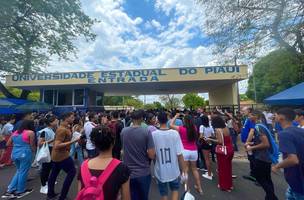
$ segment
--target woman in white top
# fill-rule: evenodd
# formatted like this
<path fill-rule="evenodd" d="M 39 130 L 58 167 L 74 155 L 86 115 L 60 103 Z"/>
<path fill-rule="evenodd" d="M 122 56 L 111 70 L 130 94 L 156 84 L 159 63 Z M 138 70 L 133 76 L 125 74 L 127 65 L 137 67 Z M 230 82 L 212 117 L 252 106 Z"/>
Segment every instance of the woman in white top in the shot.
<path fill-rule="evenodd" d="M 58 120 L 55 115 L 47 115 L 45 119 L 46 121 L 47 127 L 39 131 L 39 138 L 38 143 L 39 147 L 43 147 L 42 146 L 46 141 L 48 144 L 50 152 L 52 152 L 53 144 L 55 137 L 55 132 L 54 132 L 58 125 Z M 52 167 L 52 162 L 48 162 L 50 163 L 42 163 L 41 174 L 40 172 L 41 186 L 40 193 L 45 194 L 47 194 L 48 190 L 48 186 L 47 183 Z"/>
<path fill-rule="evenodd" d="M 214 129 L 210 126 L 209 119 L 207 116 L 201 116 L 202 124 L 200 127 L 200 138 L 202 142 L 202 149 L 206 165 L 207 171 L 208 172 L 202 175 L 202 176 L 207 179 L 212 180 L 211 164 L 210 157 L 210 153 L 212 148 L 212 144 L 211 141 L 208 141 L 207 138 L 214 138 Z"/>
<path fill-rule="evenodd" d="M 75 158 L 75 154 L 77 154 L 77 159 L 79 163 L 79 166 L 83 163 L 84 159 L 82 144 L 85 144 L 85 142 L 83 138 L 84 136 L 84 129 L 82 121 L 80 119 L 76 119 L 74 122 L 74 125 L 72 129 L 73 133 L 72 140 L 77 138 L 81 138 L 79 141 L 71 145 L 70 154 L 70 155 L 73 159 Z"/>

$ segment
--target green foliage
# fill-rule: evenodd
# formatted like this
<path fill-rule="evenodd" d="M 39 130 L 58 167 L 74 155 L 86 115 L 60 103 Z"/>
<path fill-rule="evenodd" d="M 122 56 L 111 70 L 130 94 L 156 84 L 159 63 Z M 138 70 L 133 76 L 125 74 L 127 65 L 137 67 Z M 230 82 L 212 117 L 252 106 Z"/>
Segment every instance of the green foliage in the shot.
<path fill-rule="evenodd" d="M 89 18 L 82 10 L 80 0 L 57 0 L 47 1 L 43 0 L 39 1 L 27 0 L 11 0 L 7 1 L 3 0 L 0 4 L 0 70 L 4 72 L 15 73 L 21 73 L 42 72 L 47 63 L 52 55 L 56 55 L 58 58 L 67 60 L 70 53 L 76 54 L 75 39 L 81 35 L 87 41 L 94 40 L 96 35 L 91 32 L 91 28 L 95 21 Z M 6 89 L 4 87 L 0 87 L 2 91 Z M 7 96 L 6 92 L 3 93 Z"/>
<path fill-rule="evenodd" d="M 159 110 L 164 108 L 161 104 L 160 102 L 152 102 L 154 103 L 146 104 L 144 105 L 144 109 L 148 110 L 152 110 L 159 109 Z"/>
<path fill-rule="evenodd" d="M 243 101 L 247 101 L 251 99 L 245 94 L 240 94 L 240 100 Z"/>
<path fill-rule="evenodd" d="M 28 95 L 27 99 L 29 100 L 36 101 L 40 101 L 40 92 L 38 91 L 33 91 Z"/>
<path fill-rule="evenodd" d="M 136 110 L 137 109 L 143 108 L 143 102 L 140 100 L 136 98 L 132 98 L 134 97 L 125 99 L 125 105 L 129 106 L 133 106 Z"/>
<path fill-rule="evenodd" d="M 34 91 L 28 95 L 27 99 L 33 101 L 39 101 L 40 99 L 40 92 L 38 91 Z M 8 91 L 14 95 L 15 96 L 20 96 L 20 95 L 22 92 L 22 90 L 17 88 L 10 88 L 12 87 L 8 88 Z M 6 96 L 2 93 L 0 91 L 0 98 L 5 98 Z"/>
<path fill-rule="evenodd" d="M 205 106 L 209 106 L 209 100 L 206 100 L 205 102 Z"/>
<path fill-rule="evenodd" d="M 123 97 L 121 96 L 104 96 L 104 97 L 103 101 L 104 105 L 109 105 L 114 106 L 123 105 Z"/>
<path fill-rule="evenodd" d="M 145 110 L 152 110 L 156 109 L 156 106 L 152 103 L 148 103 L 150 104 L 145 104 L 144 107 Z"/>
<path fill-rule="evenodd" d="M 282 49 L 272 52 L 258 61 L 254 66 L 253 71 L 253 75 L 249 79 L 249 83 L 247 92 L 247 96 L 251 99 L 255 99 L 255 95 L 254 88 L 256 88 L 257 102 L 262 102 L 266 98 L 279 92 L 283 90 L 293 86 L 303 81 L 299 76 L 300 66 L 300 61 L 298 57 L 286 50 Z M 255 87 L 253 86 L 255 81 Z"/>
<path fill-rule="evenodd" d="M 200 107 L 203 107 L 205 103 L 204 98 L 200 97 L 198 94 L 192 93 L 187 93 L 189 94 L 185 94 L 182 98 L 182 101 L 185 107 L 189 109 L 196 109 Z"/>
<path fill-rule="evenodd" d="M 156 101 L 154 102 L 153 103 L 153 104 L 157 110 L 158 108 L 159 110 L 164 108 L 162 104 L 160 102 Z"/>
<path fill-rule="evenodd" d="M 124 105 L 133 106 L 137 108 L 142 108 L 143 106 L 143 102 L 132 96 L 104 96 L 104 100 L 103 101 L 104 105 L 115 106 L 119 106 Z"/>

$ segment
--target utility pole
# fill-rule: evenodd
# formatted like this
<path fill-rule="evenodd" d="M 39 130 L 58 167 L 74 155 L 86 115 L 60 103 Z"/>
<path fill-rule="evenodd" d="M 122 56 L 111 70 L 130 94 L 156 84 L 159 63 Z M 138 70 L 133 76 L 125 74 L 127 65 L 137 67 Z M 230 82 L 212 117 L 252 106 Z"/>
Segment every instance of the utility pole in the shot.
<path fill-rule="evenodd" d="M 240 113 L 240 101 L 239 86 L 239 80 L 237 76 L 237 98 L 238 110 Z M 237 66 L 237 55 L 235 55 L 234 61 L 236 62 L 234 63 L 236 68 Z"/>
<path fill-rule="evenodd" d="M 252 73 L 253 80 L 254 88 L 255 102 L 256 104 L 257 102 L 257 97 L 256 86 L 254 73 Z"/>

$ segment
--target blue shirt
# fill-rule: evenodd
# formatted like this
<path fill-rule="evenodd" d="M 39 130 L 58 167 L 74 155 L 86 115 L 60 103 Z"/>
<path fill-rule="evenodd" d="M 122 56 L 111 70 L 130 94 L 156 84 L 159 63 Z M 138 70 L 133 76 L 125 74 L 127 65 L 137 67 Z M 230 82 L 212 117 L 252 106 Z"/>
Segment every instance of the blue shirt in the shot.
<path fill-rule="evenodd" d="M 180 119 L 176 119 L 175 122 L 175 126 L 183 126 L 183 121 Z M 169 129 L 171 121 L 170 119 L 167 123 L 167 126 Z"/>
<path fill-rule="evenodd" d="M 42 137 L 45 138 L 45 142 L 46 141 L 54 140 L 55 138 L 55 134 L 54 130 L 48 127 L 47 127 L 43 129 L 38 132 L 39 136 L 38 134 L 38 137 Z M 49 146 L 52 147 L 53 145 L 53 143 L 50 143 Z M 44 132 L 46 133 L 42 136 L 41 135 L 42 132 Z"/>
<path fill-rule="evenodd" d="M 282 131 L 283 129 L 279 123 L 277 121 L 275 124 L 275 130 L 278 132 Z M 293 121 L 292 124 L 295 128 L 296 127 L 299 125 L 296 121 Z"/>
<path fill-rule="evenodd" d="M 296 127 L 289 127 L 279 132 L 279 148 L 283 155 L 283 159 L 287 158 L 288 154 L 296 154 L 299 160 L 299 164 L 291 167 L 287 168 L 284 169 L 284 175 L 286 180 L 293 191 L 300 194 L 304 195 L 304 130 L 300 128 Z"/>
<path fill-rule="evenodd" d="M 246 143 L 249 133 L 251 129 L 255 129 L 255 123 L 251 121 L 251 120 L 247 118 L 242 129 L 241 134 L 241 141 L 244 143 Z"/>

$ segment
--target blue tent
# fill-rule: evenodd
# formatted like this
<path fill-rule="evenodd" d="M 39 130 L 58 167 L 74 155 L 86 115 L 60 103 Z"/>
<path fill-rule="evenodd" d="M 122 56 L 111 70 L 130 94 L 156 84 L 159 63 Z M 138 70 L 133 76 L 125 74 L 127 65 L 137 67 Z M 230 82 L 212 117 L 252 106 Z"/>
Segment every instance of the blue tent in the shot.
<path fill-rule="evenodd" d="M 0 107 L 0 114 L 19 114 L 23 112 L 21 111 L 16 109 L 11 106 L 6 106 L 8 107 Z M 0 99 L 8 101 L 16 105 L 20 105 L 30 102 L 32 102 L 27 100 L 22 99 L 6 98 L 2 98 Z"/>
<path fill-rule="evenodd" d="M 272 96 L 265 99 L 264 102 L 265 104 L 274 105 L 301 105 L 299 106 L 304 105 L 304 82 L 301 83 L 295 86 L 285 90 Z"/>
<path fill-rule="evenodd" d="M 2 115 L 7 114 L 17 114 L 22 113 L 22 112 L 13 108 L 0 108 L 0 114 L 4 114 Z"/>
<path fill-rule="evenodd" d="M 4 100 L 14 103 L 16 105 L 21 105 L 26 103 L 31 102 L 31 101 L 23 99 L 9 98 L 1 98 Z"/>

